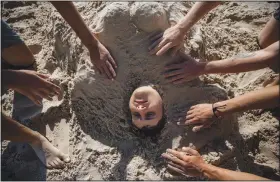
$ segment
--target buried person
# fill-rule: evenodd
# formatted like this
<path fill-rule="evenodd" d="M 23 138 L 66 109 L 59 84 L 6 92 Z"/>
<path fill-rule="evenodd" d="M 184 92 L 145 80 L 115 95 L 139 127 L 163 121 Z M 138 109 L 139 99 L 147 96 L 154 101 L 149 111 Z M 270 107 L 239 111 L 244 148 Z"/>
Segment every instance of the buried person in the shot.
<path fill-rule="evenodd" d="M 150 85 L 141 86 L 136 89 L 135 89 L 130 98 L 129 104 L 129 108 L 131 113 L 131 123 L 132 127 L 136 128 L 141 132 L 148 136 L 157 135 L 155 134 L 159 133 L 164 126 L 165 122 L 163 103 L 162 99 L 159 93 L 156 89 L 156 86 L 150 84 Z"/>

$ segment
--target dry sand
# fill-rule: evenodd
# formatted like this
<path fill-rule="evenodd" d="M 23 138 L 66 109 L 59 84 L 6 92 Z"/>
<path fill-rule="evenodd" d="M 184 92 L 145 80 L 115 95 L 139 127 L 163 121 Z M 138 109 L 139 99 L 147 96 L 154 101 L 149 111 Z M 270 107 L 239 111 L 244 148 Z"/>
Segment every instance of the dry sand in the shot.
<path fill-rule="evenodd" d="M 3 2 L 2 7 L 2 16 L 19 34 L 28 45 L 41 44 L 43 49 L 35 56 L 39 72 L 51 74 L 53 79 L 63 88 L 64 92 L 62 100 L 44 101 L 43 113 L 34 119 L 30 127 L 40 132 L 48 138 L 52 144 L 71 156 L 72 162 L 62 170 L 46 170 L 28 145 L 2 142 L 2 179 L 23 180 L 157 180 L 190 179 L 194 178 L 172 176 L 166 170 L 164 162 L 160 156 L 166 149 L 187 146 L 196 147 L 207 161 L 216 165 L 234 170 L 248 172 L 273 179 L 279 179 L 279 152 L 278 147 L 279 121 L 268 111 L 258 116 L 252 111 L 233 115 L 216 122 L 213 127 L 198 133 L 193 133 L 190 128 L 184 128 L 175 125 L 174 120 L 176 114 L 187 111 L 189 107 L 195 104 L 227 99 L 262 87 L 262 82 L 274 74 L 271 69 L 264 69 L 247 73 L 206 75 L 180 86 L 168 85 L 161 75 L 164 66 L 173 59 L 168 55 L 160 57 L 150 56 L 147 49 L 149 44 L 148 35 L 153 31 L 166 29 L 171 24 L 182 18 L 188 11 L 193 3 L 189 2 L 153 2 L 149 3 L 131 2 L 79 2 L 75 3 L 84 20 L 97 35 L 100 41 L 108 48 L 118 64 L 117 77 L 115 81 L 109 81 L 95 72 L 89 58 L 89 53 L 69 26 L 61 17 L 49 2 L 13 2 L 7 3 Z M 209 60 L 221 59 L 233 56 L 237 54 L 258 50 L 256 37 L 277 7 L 277 3 L 240 3 L 230 2 L 219 6 L 216 10 L 211 12 L 192 29 L 188 35 L 185 46 L 187 52 L 194 57 Z M 129 119 L 128 108 L 128 99 L 133 90 L 146 81 L 160 86 L 163 93 L 163 99 L 168 122 L 157 140 L 149 139 L 138 136 L 131 132 L 126 121 Z M 8 112 L 12 109 L 11 101 L 12 92 L 2 96 L 2 109 Z"/>

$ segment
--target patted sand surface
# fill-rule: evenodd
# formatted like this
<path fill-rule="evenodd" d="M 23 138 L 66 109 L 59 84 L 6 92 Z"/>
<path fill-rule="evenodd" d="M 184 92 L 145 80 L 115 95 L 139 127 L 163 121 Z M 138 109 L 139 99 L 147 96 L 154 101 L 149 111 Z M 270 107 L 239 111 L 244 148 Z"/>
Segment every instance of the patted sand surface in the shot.
<path fill-rule="evenodd" d="M 96 34 L 101 42 L 107 47 L 118 64 L 117 77 L 115 81 L 109 81 L 94 71 L 88 52 L 66 22 L 61 17 L 49 2 L 26 2 L 22 3 L 2 3 L 2 16 L 16 31 L 28 45 L 42 45 L 42 50 L 35 56 L 39 72 L 51 74 L 53 79 L 63 88 L 64 92 L 62 100 L 44 101 L 44 112 L 36 118 L 31 127 L 46 136 L 52 144 L 69 155 L 73 161 L 62 170 L 46 170 L 28 145 L 2 142 L 2 179 L 19 180 L 157 180 L 188 179 L 170 175 L 166 170 L 164 162 L 159 155 L 167 149 L 185 146 L 193 146 L 200 150 L 207 161 L 219 166 L 234 170 L 239 170 L 252 173 L 273 179 L 279 179 L 279 150 L 278 145 L 279 129 L 279 121 L 268 111 L 258 115 L 253 111 L 233 115 L 216 122 L 212 128 L 198 133 L 193 133 L 190 128 L 179 127 L 173 122 L 177 114 L 187 111 L 194 104 L 218 101 L 233 97 L 262 87 L 262 82 L 274 74 L 271 69 L 264 69 L 252 72 L 236 74 L 222 74 L 202 76 L 188 83 L 178 86 L 168 84 L 161 75 L 164 65 L 177 59 L 167 55 L 160 57 L 150 56 L 148 52 L 149 41 L 148 37 L 151 32 L 168 28 L 172 22 L 176 22 L 188 12 L 193 3 L 177 2 L 154 2 L 148 3 L 134 2 L 79 2 L 75 4 L 85 21 Z M 209 60 L 223 59 L 237 54 L 258 50 L 256 37 L 277 7 L 277 3 L 236 3 L 230 2 L 222 5 L 212 11 L 192 29 L 188 35 L 185 46 L 185 51 L 194 57 Z M 163 99 L 168 122 L 157 141 L 139 137 L 131 132 L 127 123 L 128 117 L 128 102 L 130 93 L 142 83 L 147 81 L 160 86 L 163 93 Z M 2 96 L 2 108 L 8 112 L 12 107 L 10 101 L 12 93 Z"/>

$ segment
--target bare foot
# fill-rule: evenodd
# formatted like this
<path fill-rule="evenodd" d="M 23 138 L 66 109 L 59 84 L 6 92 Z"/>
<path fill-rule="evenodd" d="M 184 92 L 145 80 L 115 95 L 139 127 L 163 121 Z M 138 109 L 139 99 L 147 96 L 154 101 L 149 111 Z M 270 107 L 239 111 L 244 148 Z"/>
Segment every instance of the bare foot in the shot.
<path fill-rule="evenodd" d="M 64 168 L 64 164 L 70 162 L 70 157 L 61 152 L 49 142 L 46 138 L 41 135 L 39 137 L 39 142 L 34 142 L 31 144 L 30 144 L 31 146 L 34 150 L 36 154 L 46 167 L 50 169 L 59 169 Z"/>

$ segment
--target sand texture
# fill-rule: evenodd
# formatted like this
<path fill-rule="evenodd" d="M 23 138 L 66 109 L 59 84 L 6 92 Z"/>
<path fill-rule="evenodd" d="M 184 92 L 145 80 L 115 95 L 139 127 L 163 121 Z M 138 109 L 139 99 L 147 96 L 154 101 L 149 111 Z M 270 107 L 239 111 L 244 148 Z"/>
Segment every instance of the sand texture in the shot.
<path fill-rule="evenodd" d="M 186 111 L 194 104 L 215 102 L 233 97 L 262 87 L 262 81 L 274 75 L 273 70 L 265 69 L 241 74 L 219 74 L 202 76 L 182 85 L 169 85 L 161 74 L 165 65 L 173 61 L 178 61 L 178 57 L 172 58 L 169 54 L 159 57 L 149 55 L 148 50 L 150 32 L 164 30 L 182 18 L 194 3 L 188 2 L 80 2 L 75 3 L 85 21 L 103 44 L 108 48 L 118 65 L 116 81 L 111 81 L 94 71 L 88 52 L 74 32 L 49 2 L 24 2 L 22 3 L 2 3 L 2 16 L 19 34 L 27 45 L 39 44 L 43 48 L 36 56 L 38 72 L 50 74 L 63 90 L 63 98 L 52 101 L 44 101 L 43 113 L 35 118 L 30 127 L 46 136 L 57 148 L 70 155 L 72 161 L 62 170 L 46 170 L 28 145 L 2 141 L 2 179 L 19 180 L 160 180 L 191 179 L 195 178 L 173 176 L 166 171 L 165 163 L 160 156 L 167 148 L 190 146 L 197 148 L 208 162 L 229 169 L 248 172 L 273 179 L 279 179 L 279 151 L 278 147 L 279 121 L 268 111 L 258 115 L 253 111 L 235 114 L 219 120 L 210 128 L 194 134 L 189 127 L 176 126 L 176 115 Z M 226 2 L 210 13 L 192 28 L 187 37 L 184 50 L 194 57 L 209 60 L 222 59 L 242 53 L 258 50 L 256 37 L 277 7 L 277 3 L 244 3 Z M 146 82 L 159 85 L 163 94 L 163 99 L 167 124 L 158 138 L 152 139 L 136 135 L 131 131 L 127 121 L 129 117 L 128 102 L 132 91 L 141 84 Z M 12 93 L 7 93 L 2 98 L 2 109 L 8 112 L 12 109 L 11 101 Z"/>

